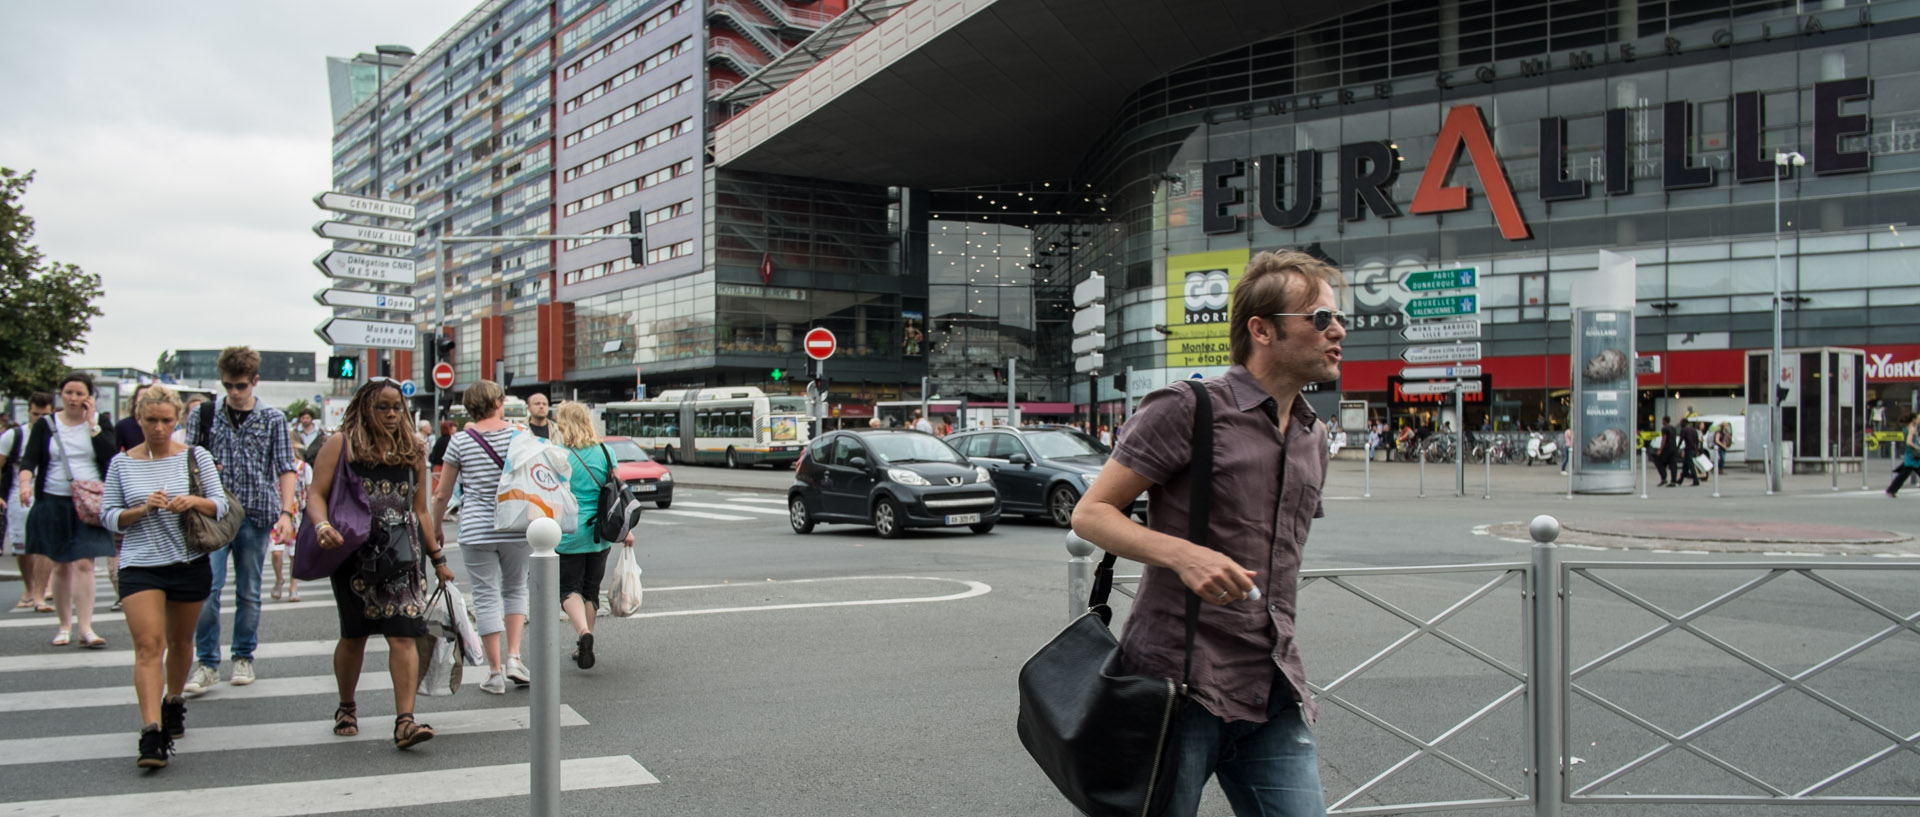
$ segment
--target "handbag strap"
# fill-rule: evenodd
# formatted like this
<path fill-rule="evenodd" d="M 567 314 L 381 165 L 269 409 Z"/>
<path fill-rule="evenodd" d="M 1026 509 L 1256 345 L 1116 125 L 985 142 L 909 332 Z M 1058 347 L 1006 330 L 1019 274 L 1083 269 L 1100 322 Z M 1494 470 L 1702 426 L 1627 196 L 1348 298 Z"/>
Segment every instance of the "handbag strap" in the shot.
<path fill-rule="evenodd" d="M 60 425 L 55 415 L 51 414 L 46 417 L 54 442 L 58 447 L 61 461 L 66 471 L 68 480 L 70 485 L 76 481 L 71 466 L 70 458 L 61 435 Z"/>
<path fill-rule="evenodd" d="M 478 444 L 494 463 L 498 467 L 504 467 L 505 463 L 503 459 L 487 441 L 483 435 L 471 428 L 464 431 Z"/>

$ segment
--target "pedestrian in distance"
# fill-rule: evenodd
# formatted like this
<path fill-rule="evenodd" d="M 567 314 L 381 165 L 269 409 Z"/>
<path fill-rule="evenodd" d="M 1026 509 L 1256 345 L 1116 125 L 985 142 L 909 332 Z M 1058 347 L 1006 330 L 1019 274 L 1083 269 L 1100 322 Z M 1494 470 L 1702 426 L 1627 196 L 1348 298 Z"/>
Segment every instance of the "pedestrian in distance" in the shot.
<path fill-rule="evenodd" d="M 299 602 L 298 583 L 289 573 L 297 535 L 291 539 L 283 539 L 276 533 L 269 539 L 269 556 L 275 575 L 275 584 L 269 598 L 279 602 L 284 596 L 288 602 Z M 293 448 L 296 465 L 296 495 L 297 512 L 304 512 L 307 494 L 312 481 L 312 469 L 307 460 L 305 447 L 300 444 L 300 432 L 297 426 L 290 432 L 289 443 Z"/>
<path fill-rule="evenodd" d="M 186 733 L 184 690 L 194 657 L 194 631 L 212 584 L 210 558 L 187 547 L 180 516 L 191 512 L 218 519 L 244 510 L 229 507 L 220 472 L 211 454 L 205 448 L 184 446 L 172 437 L 184 407 L 175 391 L 161 384 L 142 389 L 129 411 L 142 430 L 144 441 L 111 460 L 103 486 L 102 517 L 108 528 L 122 535 L 120 597 L 134 646 L 133 679 L 140 718 L 137 766 L 149 769 L 167 767 L 174 740 Z M 192 489 L 195 476 L 201 488 L 198 495 Z"/>
<path fill-rule="evenodd" d="M 481 380 L 464 390 L 461 402 L 475 420 L 449 442 L 441 478 L 434 490 L 433 516 L 436 541 L 446 541 L 443 534 L 448 505 L 457 484 L 463 497 L 457 523 L 458 541 L 471 586 L 477 632 L 481 637 L 490 672 L 480 689 L 491 694 L 504 694 L 506 680 L 525 687 L 532 679 L 520 656 L 523 632 L 529 611 L 527 580 L 531 550 L 522 532 L 494 530 L 494 517 L 505 454 L 516 429 L 504 419 L 504 391 L 496 382 Z M 503 633 L 506 644 L 504 659 L 501 650 Z"/>
<path fill-rule="evenodd" d="M 550 419 L 551 409 L 549 398 L 546 394 L 537 392 L 527 398 L 528 415 L 527 429 L 536 436 L 543 439 L 550 439 L 552 432 L 552 424 Z"/>
<path fill-rule="evenodd" d="M 1326 812 L 1310 725 L 1316 713 L 1294 637 L 1298 575 L 1311 521 L 1324 515 L 1320 499 L 1328 461 L 1324 427 L 1300 392 L 1309 384 L 1338 379 L 1346 324 L 1335 291 L 1345 285 L 1338 269 L 1305 253 L 1259 253 L 1231 295 L 1230 368 L 1224 376 L 1170 385 L 1148 395 L 1131 421 L 1133 427 L 1075 509 L 1072 527 L 1097 547 L 1147 565 L 1121 639 L 1127 674 L 1184 678 L 1185 608 L 1190 592 L 1201 600 L 1188 692 L 1179 710 L 1178 745 L 1167 754 L 1174 772 L 1166 816 L 1193 817 L 1208 779 L 1216 775 L 1235 813 L 1318 817 Z M 1210 473 L 1193 473 L 1190 453 L 1197 388 L 1206 388 L 1213 408 L 1214 466 Z M 1189 493 L 1194 479 L 1206 480 L 1214 495 L 1207 548 L 1186 541 Z M 1143 490 L 1155 508 L 1147 527 L 1129 521 L 1125 511 Z"/>
<path fill-rule="evenodd" d="M 1681 479 L 1691 479 L 1691 485 L 1696 487 L 1701 484 L 1697 470 L 1694 465 L 1695 459 L 1703 453 L 1702 438 L 1696 423 L 1689 421 L 1683 421 L 1679 428 L 1680 446 L 1680 457 L 1677 464 L 1680 476 L 1676 478 L 1672 487 L 1677 486 Z"/>
<path fill-rule="evenodd" d="M 583 404 L 569 401 L 562 404 L 555 410 L 556 442 L 568 449 L 577 467 L 571 473 L 570 485 L 578 506 L 580 523 L 574 532 L 565 534 L 556 548 L 559 557 L 559 590 L 561 606 L 576 633 L 576 648 L 571 657 L 580 669 L 591 669 L 596 663 L 594 635 L 601 587 L 611 543 L 599 539 L 592 521 L 597 518 L 600 488 L 616 465 L 610 452 L 594 429 L 591 416 Z M 635 541 L 630 531 L 622 544 L 630 549 Z"/>
<path fill-rule="evenodd" d="M 1898 493 L 1909 478 L 1920 474 L 1920 414 L 1910 414 L 1906 421 L 1903 458 L 1894 470 L 1895 475 L 1885 492 L 1889 498 L 1897 498 Z"/>
<path fill-rule="evenodd" d="M 303 407 L 296 417 L 293 430 L 296 438 L 294 448 L 303 450 L 314 444 L 324 436 L 324 431 L 317 423 L 313 408 Z"/>
<path fill-rule="evenodd" d="M 14 609 L 31 609 L 37 613 L 52 613 L 55 609 L 46 599 L 51 593 L 50 581 L 52 562 L 38 549 L 28 544 L 27 525 L 30 508 L 23 500 L 24 494 L 17 489 L 23 484 L 21 462 L 31 430 L 53 412 L 53 396 L 44 392 L 34 392 L 28 399 L 28 423 L 15 426 L 0 434 L 0 493 L 4 493 L 7 504 L 4 544 L 0 552 L 14 556 L 22 578 L 23 592 Z"/>
<path fill-rule="evenodd" d="M 348 468 L 361 479 L 374 524 L 366 542 L 353 551 L 329 577 L 339 617 L 340 637 L 334 652 L 334 669 L 340 704 L 333 714 L 335 736 L 350 737 L 358 734 L 356 691 L 362 672 L 367 639 L 378 634 L 386 639 L 395 704 L 394 746 L 404 750 L 435 737 L 431 726 L 417 722 L 413 711 L 421 669 L 414 639 L 428 635 L 426 619 L 430 599 L 424 567 L 429 562 L 442 586 L 455 582 L 434 527 L 420 524 L 428 512 L 426 451 L 410 423 L 399 382 L 379 377 L 361 386 L 349 402 L 340 427 L 322 447 L 305 511 L 321 549 L 341 547 L 344 538 L 326 517 L 339 459 L 345 455 Z"/>
<path fill-rule="evenodd" d="M 1733 437 L 1731 423 L 1723 420 L 1714 430 L 1711 437 L 1712 446 L 1716 453 L 1716 467 L 1724 473 L 1726 453 L 1733 447 Z"/>
<path fill-rule="evenodd" d="M 183 422 L 177 426 L 174 433 L 175 441 L 185 444 L 186 440 L 186 431 L 184 423 L 184 418 L 193 416 L 198 407 L 206 403 L 206 399 L 198 393 L 185 397 L 185 412 L 182 416 Z"/>
<path fill-rule="evenodd" d="M 923 416 L 920 410 L 916 408 L 911 411 L 911 427 L 915 430 L 927 433 L 933 433 L 933 427 L 930 421 Z"/>
<path fill-rule="evenodd" d="M 232 542 L 211 554 L 212 587 L 195 632 L 197 662 L 185 688 L 189 697 L 202 695 L 220 682 L 221 598 L 231 560 L 235 590 L 231 652 L 233 664 L 229 681 L 239 687 L 256 681 L 254 661 L 261 611 L 261 586 L 270 538 L 293 539 L 298 510 L 297 465 L 292 449 L 289 423 L 282 411 L 259 400 L 254 391 L 259 379 L 260 354 L 246 346 L 224 348 L 215 363 L 226 396 L 204 404 L 185 418 L 187 444 L 207 447 L 220 467 L 227 488 L 240 502 L 246 516 Z"/>
<path fill-rule="evenodd" d="M 108 643 L 91 629 L 95 597 L 94 560 L 113 555 L 113 537 L 104 527 L 81 520 L 76 504 L 99 486 L 117 449 L 112 428 L 102 427 L 95 413 L 93 377 L 81 371 L 67 374 L 59 385 L 60 411 L 33 425 L 23 456 L 18 492 L 22 505 L 29 505 L 27 540 L 38 545 L 52 565 L 51 582 L 59 624 L 51 645 L 65 647 L 75 638 L 73 627 L 78 626 L 77 640 L 83 645 L 97 650 Z"/>
<path fill-rule="evenodd" d="M 1671 487 L 1678 484 L 1680 478 L 1676 461 L 1678 450 L 1678 432 L 1674 427 L 1670 416 L 1663 416 L 1661 428 L 1652 443 L 1655 448 L 1653 457 L 1656 470 L 1661 482 L 1655 487 Z"/>

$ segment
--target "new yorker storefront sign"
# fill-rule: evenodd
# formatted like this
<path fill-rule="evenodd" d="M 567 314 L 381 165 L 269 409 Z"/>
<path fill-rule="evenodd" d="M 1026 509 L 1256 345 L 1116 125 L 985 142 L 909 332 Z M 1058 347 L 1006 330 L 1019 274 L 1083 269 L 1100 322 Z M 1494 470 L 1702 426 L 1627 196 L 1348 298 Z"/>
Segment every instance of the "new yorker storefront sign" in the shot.
<path fill-rule="evenodd" d="M 1512 242 L 1533 237 L 1496 151 L 1483 113 L 1477 105 L 1458 105 L 1448 111 L 1406 214 L 1422 215 L 1468 210 L 1472 205 L 1469 187 L 1448 181 L 1463 158 L 1471 158 L 1471 166 L 1503 237 Z M 1604 194 L 1617 197 L 1635 192 L 1629 166 L 1633 117 L 1659 115 L 1664 125 L 1661 191 L 1713 187 L 1722 181 L 1716 168 L 1696 161 L 1688 147 L 1695 142 L 1698 105 L 1688 100 L 1667 101 L 1657 113 L 1615 107 L 1605 112 Z M 1817 176 L 1867 172 L 1872 166 L 1864 141 L 1872 129 L 1864 103 L 1873 96 L 1870 79 L 1852 78 L 1814 84 L 1813 138 L 1807 166 Z M 1286 155 L 1272 154 L 1256 157 L 1258 172 L 1252 211 L 1273 228 L 1293 229 L 1309 225 L 1318 214 L 1322 162 L 1329 157 L 1311 148 Z M 1389 141 L 1369 141 L 1344 144 L 1330 158 L 1337 163 L 1339 219 L 1343 222 L 1403 216 L 1402 207 L 1388 196 L 1397 176 L 1401 155 Z M 1244 159 L 1223 159 L 1204 162 L 1202 180 L 1202 229 L 1212 236 L 1242 229 L 1246 188 Z M 1769 153 L 1762 155 L 1763 95 L 1756 90 L 1732 95 L 1732 176 L 1735 183 L 1772 183 L 1775 166 Z M 1585 199 L 1594 193 L 1586 179 L 1568 178 L 1565 120 L 1560 116 L 1539 119 L 1538 200 L 1548 202 Z M 1295 179 L 1290 196 L 1282 195 L 1289 174 Z"/>

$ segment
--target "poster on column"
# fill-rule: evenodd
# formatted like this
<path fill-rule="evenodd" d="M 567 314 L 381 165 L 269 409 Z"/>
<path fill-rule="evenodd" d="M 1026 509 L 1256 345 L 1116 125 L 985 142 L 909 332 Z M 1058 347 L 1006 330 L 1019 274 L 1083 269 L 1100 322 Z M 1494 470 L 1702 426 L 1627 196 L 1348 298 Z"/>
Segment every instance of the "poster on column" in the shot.
<path fill-rule="evenodd" d="M 1171 256 L 1167 260 L 1166 286 L 1167 368 L 1191 368 L 1229 365 L 1230 297 L 1232 289 L 1239 281 L 1250 258 L 1249 249 L 1239 249 Z"/>
<path fill-rule="evenodd" d="M 1574 377 L 1577 387 L 1573 463 L 1587 491 L 1631 490 L 1635 434 L 1634 327 L 1632 310 L 1600 309 L 1575 310 Z"/>

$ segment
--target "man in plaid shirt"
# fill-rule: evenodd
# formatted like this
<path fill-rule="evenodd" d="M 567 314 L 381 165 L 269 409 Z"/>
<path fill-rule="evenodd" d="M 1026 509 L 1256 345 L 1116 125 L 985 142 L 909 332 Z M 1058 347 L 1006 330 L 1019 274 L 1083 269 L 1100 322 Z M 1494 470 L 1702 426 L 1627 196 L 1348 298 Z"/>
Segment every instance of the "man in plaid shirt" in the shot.
<path fill-rule="evenodd" d="M 284 541 L 292 541 L 297 510 L 296 473 L 287 419 L 280 410 L 257 401 L 253 392 L 259 378 L 260 355 L 246 346 L 225 348 L 216 363 L 227 397 L 199 405 L 184 421 L 188 444 L 207 447 L 221 470 L 224 486 L 242 502 L 246 516 L 233 542 L 212 554 L 212 592 L 203 606 L 195 634 L 198 661 L 183 691 L 189 695 L 200 695 L 220 681 L 220 601 L 231 553 L 236 585 L 231 682 L 237 686 L 251 684 L 256 678 L 252 659 L 258 640 L 262 577 L 270 532 Z M 213 412 L 210 425 L 203 413 Z"/>

